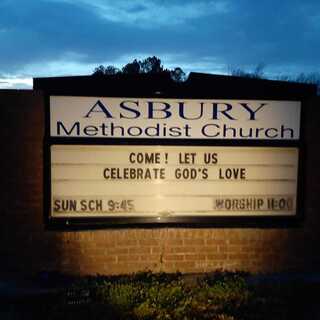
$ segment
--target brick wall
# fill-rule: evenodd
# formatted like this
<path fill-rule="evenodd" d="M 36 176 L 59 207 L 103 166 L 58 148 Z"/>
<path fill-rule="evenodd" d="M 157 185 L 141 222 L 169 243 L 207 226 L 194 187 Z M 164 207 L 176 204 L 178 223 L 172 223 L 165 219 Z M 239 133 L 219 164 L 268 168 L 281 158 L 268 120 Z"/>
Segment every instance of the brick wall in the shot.
<path fill-rule="evenodd" d="M 305 220 L 302 227 L 286 229 L 282 228 L 275 229 L 199 228 L 147 228 L 109 229 L 90 231 L 46 231 L 43 224 L 43 169 L 42 148 L 44 129 L 44 114 L 43 97 L 40 92 L 0 90 L 1 126 L 1 185 L 0 266 L 0 271 L 30 273 L 45 270 L 52 270 L 80 274 L 112 274 L 129 273 L 144 270 L 162 271 L 201 272 L 211 271 L 220 268 L 232 270 L 238 269 L 253 271 L 320 271 L 320 206 L 319 202 L 320 180 L 319 124 L 320 114 L 315 100 L 309 103 L 306 122 L 306 138 Z"/>

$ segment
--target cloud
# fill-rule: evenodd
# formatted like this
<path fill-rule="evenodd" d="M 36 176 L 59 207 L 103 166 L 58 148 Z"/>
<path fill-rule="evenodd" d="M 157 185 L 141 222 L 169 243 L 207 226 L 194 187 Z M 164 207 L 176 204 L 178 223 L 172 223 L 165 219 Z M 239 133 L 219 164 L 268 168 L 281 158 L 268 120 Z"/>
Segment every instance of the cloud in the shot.
<path fill-rule="evenodd" d="M 0 78 L 0 89 L 31 89 L 33 84 L 33 80 L 30 78 L 22 78 L 12 77 L 14 78 L 8 77 L 3 77 L 5 78 Z"/>
<path fill-rule="evenodd" d="M 250 70 L 260 63 L 265 63 L 267 71 L 284 74 L 288 73 L 317 71 L 320 67 L 319 15 L 320 9 L 320 1 L 306 0 L 259 1 L 243 0 L 201 0 L 197 1 L 177 0 L 120 0 L 114 1 L 100 0 L 1 0 L 0 5 L 0 73 L 25 78 L 40 76 L 73 75 L 89 73 L 99 64 L 122 66 L 136 58 L 140 59 L 154 55 L 159 56 L 167 68 L 179 66 L 188 71 L 225 73 L 231 67 L 239 67 Z"/>
<path fill-rule="evenodd" d="M 222 14 L 228 12 L 228 2 L 220 0 L 212 1 L 187 1 L 183 2 L 179 1 L 160 1 L 140 0 L 136 1 L 128 0 L 119 0 L 115 1 L 111 0 L 78 0 L 76 4 L 94 11 L 99 16 L 108 21 L 122 24 L 131 25 L 145 29 L 152 29 L 157 28 L 160 26 L 174 26 L 183 24 L 189 22 L 190 20 L 202 18 L 214 14 Z M 76 3 L 72 0 L 50 0 L 56 2 L 62 2 L 72 4 Z"/>
<path fill-rule="evenodd" d="M 62 3 L 56 4 L 40 1 L 37 5 L 34 1 L 30 1 L 27 6 L 16 6 L 11 3 L 4 8 L 2 3 L 0 6 L 0 28 L 6 30 L 0 34 L 0 40 L 3 45 L 1 54 L 0 65 L 0 72 L 8 72 L 19 71 L 29 65 L 42 65 L 45 69 L 47 63 L 67 61 L 71 60 L 78 62 L 85 60 L 90 63 L 90 61 L 105 60 L 105 56 L 111 59 L 119 55 L 119 51 L 123 50 L 120 38 L 124 34 L 132 35 L 132 31 L 121 28 L 113 24 L 104 23 L 93 14 L 81 8 L 75 8 L 71 5 Z"/>

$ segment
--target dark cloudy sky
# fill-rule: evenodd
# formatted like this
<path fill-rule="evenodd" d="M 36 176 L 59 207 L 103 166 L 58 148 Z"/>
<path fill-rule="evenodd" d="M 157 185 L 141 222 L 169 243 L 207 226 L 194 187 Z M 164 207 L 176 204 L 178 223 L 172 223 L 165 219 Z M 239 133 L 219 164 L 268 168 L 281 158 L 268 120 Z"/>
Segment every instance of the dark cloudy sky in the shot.
<path fill-rule="evenodd" d="M 271 75 L 278 74 L 296 74 L 302 72 L 320 72 L 320 0 L 197 0 L 32 0 L 0 0 L 0 87 L 20 87 L 31 86 L 31 77 L 90 74 L 96 66 L 111 64 L 120 67 L 136 58 L 141 59 L 154 55 L 160 57 L 165 67 L 170 68 L 179 66 L 188 72 L 193 71 L 219 73 L 227 73 L 230 69 L 238 67 L 251 71 L 258 63 L 264 63 L 266 67 L 265 71 Z"/>

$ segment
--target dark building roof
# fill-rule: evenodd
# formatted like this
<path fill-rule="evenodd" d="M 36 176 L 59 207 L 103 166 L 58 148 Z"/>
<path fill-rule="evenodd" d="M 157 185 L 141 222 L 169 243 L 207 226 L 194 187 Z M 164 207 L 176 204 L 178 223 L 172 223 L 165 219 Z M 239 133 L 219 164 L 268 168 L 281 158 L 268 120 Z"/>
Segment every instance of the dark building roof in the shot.
<path fill-rule="evenodd" d="M 316 95 L 317 89 L 315 85 L 269 80 L 238 77 L 217 75 L 198 73 L 190 73 L 187 81 L 180 83 L 176 82 L 171 79 L 169 74 L 148 74 L 126 75 L 122 74 L 103 76 L 74 76 L 66 77 L 34 78 L 34 90 L 42 90 L 52 95 L 71 95 L 94 96 L 148 97 L 158 96 L 163 97 L 195 98 L 236 99 L 280 99 L 297 100 Z"/>

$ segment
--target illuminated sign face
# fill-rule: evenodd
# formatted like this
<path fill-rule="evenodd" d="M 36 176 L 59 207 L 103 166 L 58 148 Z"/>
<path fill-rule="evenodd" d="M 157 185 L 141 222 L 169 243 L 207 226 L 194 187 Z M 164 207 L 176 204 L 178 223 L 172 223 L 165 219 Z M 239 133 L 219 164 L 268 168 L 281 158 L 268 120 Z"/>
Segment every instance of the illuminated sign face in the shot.
<path fill-rule="evenodd" d="M 211 100 L 169 99 L 105 98 L 83 97 L 69 97 L 51 96 L 50 101 L 50 133 L 52 137 L 112 138 L 193 139 L 233 139 L 276 140 L 298 140 L 300 128 L 300 102 L 295 101 Z"/>
<path fill-rule="evenodd" d="M 49 100 L 49 119 L 47 137 L 48 180 L 47 197 L 48 223 L 76 225 L 100 224 L 107 225 L 137 223 L 161 223 L 190 224 L 205 223 L 214 224 L 223 221 L 228 224 L 232 221 L 255 221 L 295 219 L 299 210 L 299 191 L 300 123 L 301 101 L 188 99 L 122 98 L 51 96 Z"/>
<path fill-rule="evenodd" d="M 52 184 L 51 213 L 52 217 L 116 217 L 149 216 L 161 217 L 192 216 L 264 216 L 295 215 L 296 207 L 298 153 L 297 148 L 229 147 L 128 146 L 94 146 L 52 145 L 51 150 L 51 174 Z"/>

